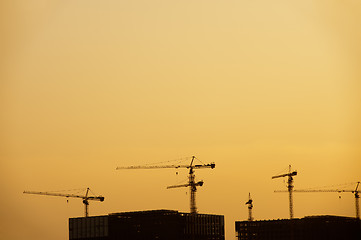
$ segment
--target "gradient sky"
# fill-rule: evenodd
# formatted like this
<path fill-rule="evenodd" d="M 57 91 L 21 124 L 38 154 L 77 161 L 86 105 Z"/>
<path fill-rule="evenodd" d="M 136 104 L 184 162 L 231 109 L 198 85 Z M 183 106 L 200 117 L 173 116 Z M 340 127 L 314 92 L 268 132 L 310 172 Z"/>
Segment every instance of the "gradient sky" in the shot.
<path fill-rule="evenodd" d="M 234 239 L 234 220 L 247 220 L 248 209 L 245 205 L 250 191 L 254 201 L 254 216 L 256 220 L 288 218 L 288 193 L 272 193 L 277 189 L 286 189 L 284 179 L 271 180 L 271 176 L 286 172 L 290 163 L 299 174 L 295 178 L 295 189 L 328 186 L 335 189 L 340 184 L 361 181 L 361 2 L 357 0 L 274 0 L 229 0 L 225 1 L 207 0 L 134 0 L 130 1 L 60 0 L 12 0 L 0 2 L 0 109 L 0 178 L 1 182 L 0 215 L 0 239 L 59 240 L 68 239 L 67 218 L 83 216 L 82 200 L 42 196 L 22 194 L 23 190 L 46 191 L 67 190 L 90 187 L 96 194 L 105 196 L 105 202 L 90 202 L 90 215 L 98 215 L 126 211 L 161 209 L 189 211 L 189 196 L 186 188 L 166 190 L 166 186 L 187 181 L 187 170 L 149 170 L 115 171 L 116 166 L 140 165 L 171 160 L 195 155 L 205 163 L 216 162 L 216 169 L 196 170 L 196 176 L 205 182 L 196 195 L 199 212 L 226 215 L 226 240 Z M 299 193 L 294 196 L 295 217 L 324 214 L 348 216 L 355 216 L 354 198 L 352 194 L 322 193 Z"/>

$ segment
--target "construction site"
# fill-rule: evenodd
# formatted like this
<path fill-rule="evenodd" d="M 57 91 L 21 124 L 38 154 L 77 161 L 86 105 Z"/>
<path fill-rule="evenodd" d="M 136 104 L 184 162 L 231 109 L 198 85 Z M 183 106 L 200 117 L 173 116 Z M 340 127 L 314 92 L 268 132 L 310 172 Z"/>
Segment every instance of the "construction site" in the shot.
<path fill-rule="evenodd" d="M 71 198 L 81 198 L 84 205 L 84 217 L 69 218 L 69 240 L 116 240 L 120 239 L 135 240 L 225 240 L 225 216 L 215 214 L 199 214 L 196 202 L 197 188 L 203 186 L 204 181 L 196 181 L 195 169 L 215 169 L 215 163 L 195 164 L 196 157 L 192 156 L 189 164 L 168 164 L 154 165 L 126 166 L 117 167 L 116 170 L 159 169 L 176 169 L 183 168 L 188 169 L 188 183 L 168 186 L 167 189 L 188 187 L 190 195 L 189 200 L 189 213 L 163 209 L 157 210 L 138 211 L 111 213 L 106 215 L 89 216 L 89 201 L 97 201 L 102 202 L 106 199 L 100 195 L 94 195 L 88 187 L 85 194 L 67 194 L 33 191 L 24 191 L 25 194 L 31 194 Z M 293 170 L 290 165 L 286 173 L 275 175 L 270 179 L 287 178 L 287 190 L 275 190 L 276 193 L 288 192 L 289 205 L 289 219 L 265 220 L 254 220 L 253 212 L 254 202 L 249 192 L 248 200 L 245 204 L 248 209 L 248 219 L 243 221 L 235 221 L 235 235 L 238 240 L 269 240 L 273 239 L 282 240 L 289 239 L 293 240 L 326 239 L 330 240 L 361 239 L 361 228 L 359 208 L 359 181 L 353 189 L 294 189 L 294 177 L 297 176 L 297 171 Z M 355 198 L 355 217 L 332 216 L 328 215 L 307 216 L 302 218 L 294 218 L 293 201 L 294 192 L 324 192 L 353 193 Z"/>
<path fill-rule="evenodd" d="M 293 177 L 297 175 L 297 171 L 292 171 L 290 165 L 288 173 L 272 176 L 272 179 L 283 178 L 283 177 L 287 178 L 287 190 L 275 190 L 275 193 L 288 192 L 289 204 L 289 219 L 265 220 L 259 220 L 255 221 L 252 215 L 253 203 L 250 193 L 249 194 L 249 200 L 245 203 L 248 208 L 248 221 L 236 221 L 235 226 L 236 236 L 238 240 L 269 240 L 273 239 L 278 240 L 312 240 L 325 239 L 330 240 L 353 239 L 361 239 L 361 225 L 359 209 L 359 189 L 358 189 L 360 182 L 357 182 L 355 189 L 295 189 L 293 184 L 294 180 Z M 293 192 L 335 192 L 339 193 L 348 192 L 353 193 L 355 198 L 355 217 L 331 216 L 327 215 L 319 216 L 307 216 L 303 218 L 294 218 L 293 199 Z"/>

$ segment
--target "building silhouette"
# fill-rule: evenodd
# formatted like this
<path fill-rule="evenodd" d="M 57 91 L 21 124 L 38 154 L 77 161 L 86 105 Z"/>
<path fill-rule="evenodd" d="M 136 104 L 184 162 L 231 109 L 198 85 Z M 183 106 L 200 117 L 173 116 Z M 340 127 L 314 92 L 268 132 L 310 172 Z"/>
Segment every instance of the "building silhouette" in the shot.
<path fill-rule="evenodd" d="M 348 217 L 334 216 L 311 216 L 298 219 L 268 220 L 254 221 L 236 221 L 235 225 L 237 237 L 238 240 L 315 240 L 360 240 L 361 238 L 360 219 Z"/>
<path fill-rule="evenodd" d="M 125 212 L 100 216 L 71 218 L 69 220 L 69 239 L 72 240 L 151 240 L 224 240 L 224 216 L 220 215 L 182 213 L 177 211 L 169 210 L 153 210 L 149 211 Z"/>

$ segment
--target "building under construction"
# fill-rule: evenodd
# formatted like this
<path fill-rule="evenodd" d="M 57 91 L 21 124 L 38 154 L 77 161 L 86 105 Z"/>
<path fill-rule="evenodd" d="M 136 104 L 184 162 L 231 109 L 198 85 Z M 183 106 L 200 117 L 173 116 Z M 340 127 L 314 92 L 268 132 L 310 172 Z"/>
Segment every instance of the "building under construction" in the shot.
<path fill-rule="evenodd" d="M 167 210 L 154 210 L 150 211 L 126 212 L 111 214 L 102 216 L 71 218 L 69 220 L 69 239 L 72 240 L 136 240 L 224 240 L 224 216 L 220 215 L 198 214 L 182 213 L 177 211 Z"/>
<path fill-rule="evenodd" d="M 334 216 L 312 216 L 299 219 L 270 220 L 254 221 L 236 221 L 235 225 L 237 237 L 238 240 L 321 240 L 342 240 L 346 239 L 351 240 L 357 240 L 361 239 L 360 219 L 348 217 Z"/>

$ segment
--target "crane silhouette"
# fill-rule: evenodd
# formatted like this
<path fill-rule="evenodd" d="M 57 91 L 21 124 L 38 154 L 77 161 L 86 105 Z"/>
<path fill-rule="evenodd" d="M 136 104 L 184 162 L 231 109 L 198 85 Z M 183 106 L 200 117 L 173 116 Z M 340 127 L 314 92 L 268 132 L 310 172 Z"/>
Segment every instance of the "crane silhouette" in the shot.
<path fill-rule="evenodd" d="M 315 192 L 336 192 L 340 193 L 345 192 L 349 192 L 354 194 L 355 200 L 356 218 L 360 219 L 359 206 L 359 202 L 360 194 L 359 196 L 360 190 L 358 190 L 358 189 L 360 182 L 357 182 L 356 186 L 354 190 L 348 189 L 296 189 L 292 191 L 295 192 L 308 192 L 306 193 Z M 285 192 L 287 191 L 279 190 L 274 191 L 277 192 Z"/>
<path fill-rule="evenodd" d="M 25 191 L 22 193 L 27 194 L 32 194 L 43 195 L 54 196 L 70 198 L 79 198 L 83 199 L 83 203 L 85 207 L 85 217 L 88 217 L 89 215 L 89 200 L 99 201 L 102 202 L 104 201 L 104 197 L 102 196 L 89 196 L 88 194 L 90 190 L 91 189 L 87 188 L 86 191 L 85 195 L 67 194 L 57 193 L 47 192 L 29 191 Z"/>
<path fill-rule="evenodd" d="M 253 221 L 252 212 L 253 205 L 253 201 L 249 192 L 249 200 L 245 203 L 248 207 L 248 214 L 249 212 L 248 217 L 248 221 Z"/>
<path fill-rule="evenodd" d="M 297 175 L 297 171 L 295 171 L 291 172 L 291 165 L 289 165 L 289 172 L 285 174 L 277 175 L 272 177 L 272 179 L 283 177 L 288 177 L 288 184 L 287 186 L 289 194 L 289 209 L 290 219 L 293 219 L 294 214 L 293 211 L 293 187 L 294 189 L 293 182 L 293 176 L 295 176 Z"/>
<path fill-rule="evenodd" d="M 191 161 L 189 165 L 155 165 L 135 166 L 117 167 L 116 170 L 131 169 L 149 169 L 170 168 L 185 168 L 189 169 L 188 183 L 179 185 L 168 186 L 167 189 L 182 187 L 189 187 L 190 193 L 190 213 L 195 214 L 199 211 L 197 211 L 196 202 L 196 196 L 197 188 L 198 186 L 202 186 L 204 182 L 200 181 L 196 182 L 195 179 L 195 169 L 209 168 L 214 169 L 215 167 L 215 163 L 205 164 L 194 164 L 195 156 L 192 156 L 192 157 Z"/>

